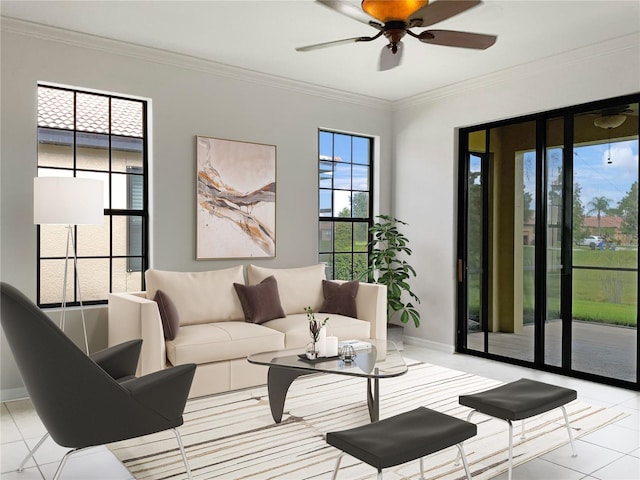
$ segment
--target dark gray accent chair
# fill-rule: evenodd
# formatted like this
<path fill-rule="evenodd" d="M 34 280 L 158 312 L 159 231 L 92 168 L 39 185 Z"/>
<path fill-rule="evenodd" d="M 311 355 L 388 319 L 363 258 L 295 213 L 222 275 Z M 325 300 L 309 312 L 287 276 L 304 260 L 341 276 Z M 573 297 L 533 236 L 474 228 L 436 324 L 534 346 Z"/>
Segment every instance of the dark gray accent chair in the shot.
<path fill-rule="evenodd" d="M 0 282 L 0 319 L 4 333 L 34 407 L 48 432 L 30 453 L 23 463 L 27 461 L 49 435 L 58 444 L 72 449 L 63 458 L 54 476 L 57 480 L 68 458 L 78 450 L 172 429 L 175 434 L 189 479 L 192 477 L 180 435 L 176 428 L 183 424 L 183 412 L 196 368 L 195 364 L 181 365 L 140 377 L 134 377 L 143 340 L 132 340 L 88 356 L 73 343 L 44 312 L 16 288 L 4 282 Z"/>
<path fill-rule="evenodd" d="M 378 469 L 378 480 L 383 478 L 382 469 L 405 463 L 420 458 L 421 479 L 424 479 L 423 457 L 452 446 L 456 445 L 463 461 L 466 478 L 470 480 L 471 476 L 462 444 L 466 440 L 476 435 L 477 431 L 476 425 L 424 407 L 420 407 L 383 420 L 346 430 L 326 433 L 326 442 L 342 451 L 336 461 L 332 479 L 336 479 L 342 457 L 346 453 Z"/>

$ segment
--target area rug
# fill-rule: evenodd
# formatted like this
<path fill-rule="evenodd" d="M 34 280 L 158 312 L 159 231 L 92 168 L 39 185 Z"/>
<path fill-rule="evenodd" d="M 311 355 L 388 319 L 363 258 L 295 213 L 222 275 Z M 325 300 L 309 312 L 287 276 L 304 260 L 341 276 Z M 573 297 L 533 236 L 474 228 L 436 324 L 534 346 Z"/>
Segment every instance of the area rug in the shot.
<path fill-rule="evenodd" d="M 275 424 L 270 413 L 265 386 L 189 400 L 185 412 L 185 423 L 180 429 L 194 480 L 276 480 L 329 479 L 339 451 L 325 443 L 325 434 L 330 431 L 342 430 L 369 422 L 366 400 L 366 381 L 359 378 L 327 374 L 300 377 L 292 384 L 287 396 L 282 424 Z M 470 409 L 458 405 L 458 395 L 482 391 L 500 385 L 498 381 L 425 363 L 411 362 L 408 374 L 380 381 L 380 417 L 384 418 L 422 406 L 465 419 Z M 181 480 L 187 478 L 174 435 L 169 431 L 113 444 L 108 447 L 138 480 Z M 473 479 L 489 479 L 507 470 L 508 428 L 506 422 L 475 414 L 472 420 L 478 424 L 478 434 L 464 443 Z M 514 426 L 514 467 L 569 442 L 561 410 L 557 409 L 524 422 L 526 439 L 520 440 L 520 424 Z M 566 406 L 575 439 L 624 417 L 626 413 L 575 401 Z M 431 479 L 455 480 L 464 478 L 463 467 L 454 465 L 457 449 L 453 447 L 425 458 L 425 477 Z M 345 480 L 376 479 L 376 469 L 345 455 L 338 478 Z M 386 480 L 419 479 L 418 461 L 384 470 Z"/>

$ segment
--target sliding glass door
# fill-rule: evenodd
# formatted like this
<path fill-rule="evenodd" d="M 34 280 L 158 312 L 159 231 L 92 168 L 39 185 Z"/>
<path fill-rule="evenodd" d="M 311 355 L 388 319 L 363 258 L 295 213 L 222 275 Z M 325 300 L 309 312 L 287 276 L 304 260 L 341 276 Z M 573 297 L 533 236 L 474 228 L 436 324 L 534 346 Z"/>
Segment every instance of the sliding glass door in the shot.
<path fill-rule="evenodd" d="M 458 281 L 458 323 L 457 350 L 627 387 L 638 388 L 638 117 L 638 95 L 634 95 L 460 130 Z"/>

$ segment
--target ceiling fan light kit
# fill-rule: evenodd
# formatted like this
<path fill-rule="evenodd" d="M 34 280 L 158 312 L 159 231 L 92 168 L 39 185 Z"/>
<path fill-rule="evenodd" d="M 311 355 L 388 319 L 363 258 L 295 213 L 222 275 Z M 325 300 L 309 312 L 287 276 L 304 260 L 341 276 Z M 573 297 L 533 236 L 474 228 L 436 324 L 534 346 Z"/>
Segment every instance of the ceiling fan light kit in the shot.
<path fill-rule="evenodd" d="M 498 38 L 494 35 L 446 30 L 426 30 L 415 34 L 410 28 L 425 27 L 441 22 L 481 4 L 481 0 L 436 0 L 430 3 L 426 0 L 362 0 L 361 8 L 365 15 L 347 0 L 316 0 L 316 2 L 339 13 L 379 30 L 377 34 L 369 37 L 363 36 L 299 47 L 295 50 L 303 52 L 355 42 L 370 42 L 384 35 L 388 43 L 383 49 L 380 56 L 379 70 L 386 70 L 399 66 L 402 49 L 401 40 L 406 34 L 417 39 L 423 43 L 445 46 L 482 50 L 491 47 Z M 393 59 L 389 58 L 389 52 L 399 58 Z M 367 15 L 377 21 L 367 19 Z"/>
<path fill-rule="evenodd" d="M 361 4 L 362 10 L 374 18 L 384 23 L 394 20 L 404 20 L 420 9 L 428 4 L 428 1 L 424 0 L 363 0 Z"/>
<path fill-rule="evenodd" d="M 604 115 L 594 118 L 594 125 L 601 128 L 605 129 L 609 129 L 616 128 L 622 125 L 626 120 L 626 115 L 622 114 L 616 114 L 612 115 Z"/>

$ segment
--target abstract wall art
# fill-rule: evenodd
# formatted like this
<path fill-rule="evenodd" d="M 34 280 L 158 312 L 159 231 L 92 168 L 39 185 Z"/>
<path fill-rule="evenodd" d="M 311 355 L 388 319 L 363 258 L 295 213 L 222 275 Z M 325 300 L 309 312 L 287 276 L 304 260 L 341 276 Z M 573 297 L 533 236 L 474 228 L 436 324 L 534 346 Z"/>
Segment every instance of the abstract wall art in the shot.
<path fill-rule="evenodd" d="M 276 217 L 276 146 L 197 136 L 197 236 L 196 259 L 265 258 L 274 257 L 276 253 L 275 221 Z"/>

